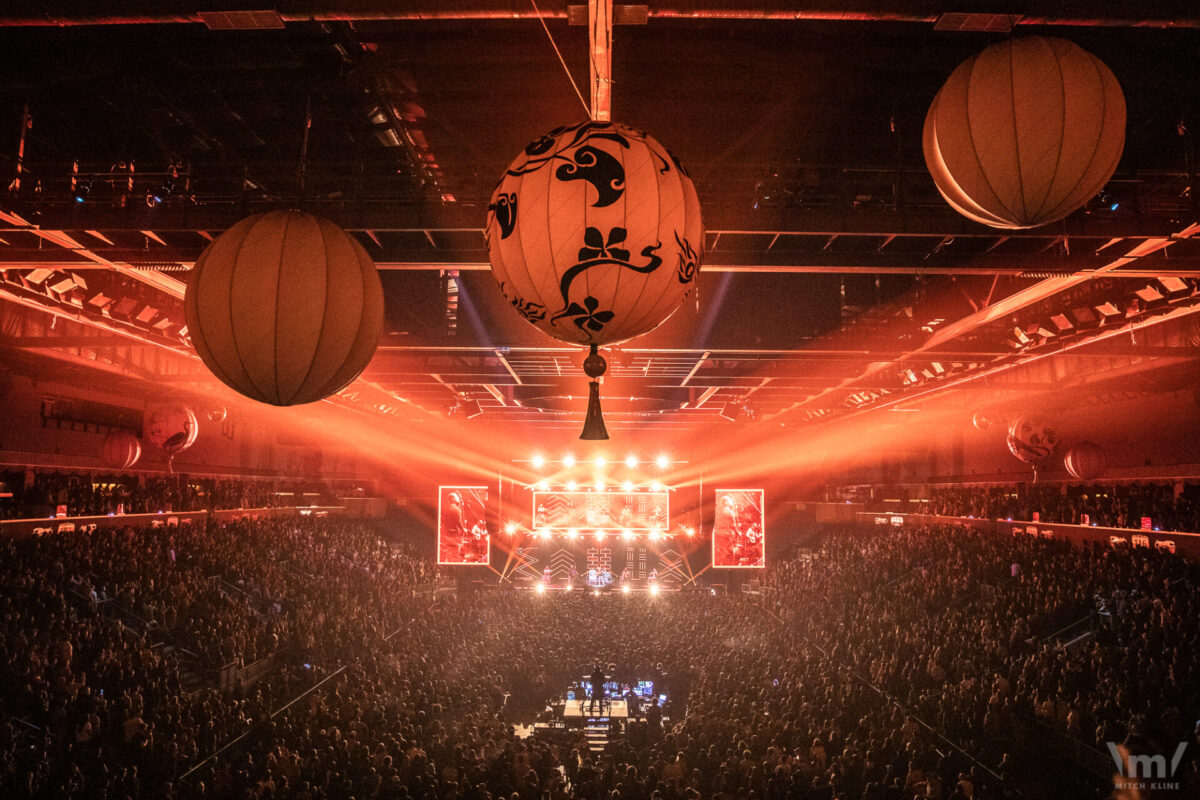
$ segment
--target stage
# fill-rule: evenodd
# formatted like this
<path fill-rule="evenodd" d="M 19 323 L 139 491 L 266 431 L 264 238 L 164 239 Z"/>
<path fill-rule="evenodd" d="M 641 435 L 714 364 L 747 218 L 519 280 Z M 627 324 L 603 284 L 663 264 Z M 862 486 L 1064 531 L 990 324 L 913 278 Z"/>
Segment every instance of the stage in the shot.
<path fill-rule="evenodd" d="M 629 718 L 628 704 L 623 700 L 612 700 L 604 703 L 602 709 L 598 704 L 592 711 L 587 710 L 590 700 L 568 700 L 563 707 L 563 719 L 615 719 L 624 720 Z"/>
<path fill-rule="evenodd" d="M 576 593 L 598 596 L 605 594 L 645 594 L 656 595 L 668 592 L 677 592 L 681 590 L 681 585 L 677 583 L 659 583 L 631 582 L 618 585 L 612 584 L 602 587 L 594 587 L 578 584 L 552 584 L 537 582 L 535 583 L 517 583 L 514 587 L 524 590 L 531 590 L 540 594 L 550 592 Z"/>

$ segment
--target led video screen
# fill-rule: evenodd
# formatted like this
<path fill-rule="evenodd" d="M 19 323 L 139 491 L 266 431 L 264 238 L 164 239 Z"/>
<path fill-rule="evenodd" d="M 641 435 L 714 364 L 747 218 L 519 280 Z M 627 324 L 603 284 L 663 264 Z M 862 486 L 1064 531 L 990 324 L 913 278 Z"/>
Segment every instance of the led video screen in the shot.
<path fill-rule="evenodd" d="M 486 521 L 487 487 L 441 486 L 439 490 L 438 525 L 438 563 L 446 565 L 463 564 L 487 564 L 490 557 L 490 538 Z"/>
<path fill-rule="evenodd" d="M 759 489 L 718 489 L 715 494 L 716 507 L 712 541 L 714 568 L 761 568 L 765 566 L 764 545 L 765 531 L 763 519 L 763 491 Z"/>
<path fill-rule="evenodd" d="M 534 491 L 533 496 L 533 529 L 565 529 L 619 531 L 626 530 L 637 531 L 666 530 L 669 526 L 669 492 L 606 492 Z"/>

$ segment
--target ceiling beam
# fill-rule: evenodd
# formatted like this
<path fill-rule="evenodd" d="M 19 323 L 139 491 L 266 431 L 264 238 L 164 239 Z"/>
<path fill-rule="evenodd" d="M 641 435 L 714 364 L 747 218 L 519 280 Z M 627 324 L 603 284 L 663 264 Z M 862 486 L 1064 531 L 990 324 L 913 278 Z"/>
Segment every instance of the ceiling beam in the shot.
<path fill-rule="evenodd" d="M 1164 275 L 1188 278 L 1200 278 L 1200 258 L 1192 257 L 1153 260 L 1154 266 L 1120 268 L 1118 272 L 1106 268 L 1107 262 L 1084 256 L 1079 260 L 1020 255 L 965 258 L 955 264 L 930 265 L 915 258 L 888 257 L 888 263 L 870 263 L 873 259 L 868 253 L 859 259 L 846 255 L 820 263 L 758 264 L 704 263 L 702 272 L 756 274 L 963 275 L 998 276 L 1033 279 L 1044 275 L 1091 277 L 1102 273 L 1111 278 L 1150 279 Z M 142 282 L 157 286 L 162 278 L 171 281 L 170 296 L 182 298 L 184 283 L 152 268 L 139 266 L 131 262 L 120 265 L 113 263 L 8 260 L 0 259 L 0 269 L 33 269 L 40 268 L 76 271 L 114 269 L 137 276 Z M 436 271 L 482 272 L 490 270 L 489 262 L 376 261 L 377 268 L 384 271 Z M 191 271 L 192 261 L 178 261 L 172 267 L 181 272 Z"/>
<path fill-rule="evenodd" d="M 933 349 L 948 344 L 954 340 L 1089 280 L 1092 276 L 1075 275 L 1045 279 L 938 329 L 900 361 L 930 356 Z M 1114 271 L 1164 249 L 1173 242 L 1200 235 L 1200 223 L 1192 223 L 1170 236 L 1144 240 L 1130 248 L 1121 256 L 1112 260 L 1104 268 L 1094 271 L 1095 275 L 1111 275 Z M 1021 359 L 998 367 L 970 372 L 963 377 L 939 383 L 935 388 L 925 388 L 914 395 L 910 390 L 873 407 L 890 407 L 917 397 L 969 382 L 982 376 L 1042 357 L 1038 355 L 1025 355 Z M 810 410 L 815 405 L 835 403 L 834 395 L 842 393 L 857 383 L 875 376 L 883 370 L 893 369 L 895 361 L 872 362 L 864 372 L 799 404 L 795 411 Z M 1079 340 L 1053 352 L 1062 352 L 1084 346 L 1090 342 L 1111 338 L 1111 332 L 1104 332 Z M 1135 323 L 1117 330 L 1135 329 L 1142 324 Z"/>
<path fill-rule="evenodd" d="M 388 21 L 425 22 L 464 20 L 564 19 L 568 16 L 567 4 L 522 5 L 506 0 L 442 0 L 438 2 L 385 4 L 363 0 L 331 0 L 304 3 L 280 0 L 274 12 L 260 12 L 259 27 L 280 28 L 287 23 Z M 752 3 L 722 3 L 677 0 L 649 4 L 648 16 L 657 19 L 771 21 L 882 22 L 933 25 L 939 18 L 941 5 L 882 0 L 865 9 L 838 9 L 827 4 L 797 3 L 784 0 L 756 0 Z M 987 9 L 994 14 L 1010 14 L 1012 25 L 1178 28 L 1200 28 L 1200 18 L 1193 4 L 1179 4 L 1164 0 L 1152 5 L 1069 2 L 1055 6 L 1055 14 L 1025 15 L 1025 5 L 998 0 Z M 215 30 L 229 24 L 220 12 L 201 12 L 191 3 L 163 2 L 146 11 L 99 10 L 82 12 L 75 3 L 45 2 L 23 12 L 20 4 L 0 15 L 0 27 L 62 27 L 108 25 L 206 24 Z"/>

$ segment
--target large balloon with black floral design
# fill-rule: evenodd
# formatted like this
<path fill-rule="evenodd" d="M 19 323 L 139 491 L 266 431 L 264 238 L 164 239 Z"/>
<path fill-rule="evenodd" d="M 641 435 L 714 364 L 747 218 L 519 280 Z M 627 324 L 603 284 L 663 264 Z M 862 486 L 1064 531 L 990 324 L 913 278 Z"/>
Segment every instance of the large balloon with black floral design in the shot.
<path fill-rule="evenodd" d="M 528 145 L 506 170 L 490 201 L 486 230 L 489 259 L 502 292 L 526 321 L 559 340 L 586 345 L 610 345 L 650 331 L 669 317 L 695 288 L 704 239 L 699 201 L 692 182 L 673 155 L 644 132 L 611 122 L 589 122 L 556 129 Z"/>

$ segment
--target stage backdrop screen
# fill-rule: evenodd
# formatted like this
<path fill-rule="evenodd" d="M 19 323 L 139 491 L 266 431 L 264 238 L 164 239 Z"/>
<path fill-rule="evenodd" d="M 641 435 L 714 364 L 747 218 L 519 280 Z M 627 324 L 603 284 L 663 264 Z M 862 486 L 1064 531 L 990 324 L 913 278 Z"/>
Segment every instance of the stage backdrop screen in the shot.
<path fill-rule="evenodd" d="M 764 495 L 762 489 L 718 489 L 715 494 L 716 509 L 712 539 L 713 557 L 713 566 L 719 568 L 761 568 L 765 566 L 764 547 L 765 532 L 763 514 Z"/>
<path fill-rule="evenodd" d="M 534 491 L 533 496 L 533 529 L 563 529 L 619 531 L 626 530 L 636 531 L 665 530 L 669 527 L 669 492 L 576 492 Z"/>
<path fill-rule="evenodd" d="M 440 486 L 439 491 L 438 526 L 438 564 L 488 564 L 490 556 L 490 538 L 486 521 L 487 487 Z"/>

